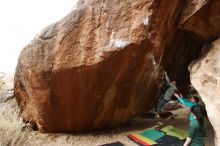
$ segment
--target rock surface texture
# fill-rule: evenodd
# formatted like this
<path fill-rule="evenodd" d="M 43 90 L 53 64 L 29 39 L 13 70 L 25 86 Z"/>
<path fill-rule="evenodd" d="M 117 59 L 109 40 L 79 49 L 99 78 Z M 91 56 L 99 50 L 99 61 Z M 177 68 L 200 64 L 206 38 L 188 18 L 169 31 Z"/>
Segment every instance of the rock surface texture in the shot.
<path fill-rule="evenodd" d="M 211 49 L 198 60 L 196 62 L 192 63 L 190 67 L 191 79 L 192 83 L 201 96 L 203 101 L 205 102 L 208 115 L 209 118 L 215 130 L 216 134 L 216 138 L 215 145 L 218 146 L 220 145 L 220 124 L 219 120 L 220 114 L 220 96 L 219 98 L 220 92 L 220 38 L 218 39 L 212 43 Z"/>
<path fill-rule="evenodd" d="M 188 0 L 186 9 L 184 10 L 181 21 L 181 27 L 186 30 L 190 32 L 195 35 L 201 40 L 207 42 L 209 42 L 215 39 L 219 36 L 220 36 L 220 1 L 218 0 Z"/>
<path fill-rule="evenodd" d="M 199 40 L 205 44 L 201 52 L 202 56 L 197 60 L 192 63 L 189 68 L 191 76 L 191 81 L 193 85 L 199 93 L 205 104 L 208 114 L 209 119 L 213 126 L 215 130 L 216 136 L 215 145 L 218 146 L 220 145 L 220 126 L 219 122 L 220 110 L 219 103 L 220 105 L 220 97 L 219 99 L 220 91 L 219 80 L 220 66 L 219 68 L 220 60 L 220 39 L 217 39 L 220 35 L 220 0 L 193 0 L 187 2 L 187 6 L 182 15 L 181 24 L 180 23 L 181 28 L 186 30 L 195 36 Z M 216 38 L 216 41 L 212 43 Z"/>
<path fill-rule="evenodd" d="M 92 0 L 84 1 L 80 0 L 78 4 L 77 8 L 64 18 L 58 22 L 47 27 L 38 35 L 22 51 L 19 58 L 14 81 L 16 99 L 21 110 L 21 114 L 24 119 L 36 123 L 40 131 L 53 132 L 61 132 L 84 131 L 105 128 L 111 128 L 127 122 L 133 116 L 138 113 L 148 111 L 154 106 L 159 97 L 159 90 L 161 86 L 161 73 L 165 65 L 165 69 L 173 67 L 181 68 L 183 66 L 187 67 L 191 60 L 197 56 L 198 50 L 202 45 L 185 33 L 185 31 L 178 29 L 179 18 L 185 3 L 183 0 L 140 0 L 136 1 L 108 0 Z M 176 80 L 181 79 L 180 75 L 185 75 L 187 71 L 185 68 L 181 73 L 170 70 L 168 73 L 173 76 Z M 175 61 L 171 60 L 175 57 Z"/>

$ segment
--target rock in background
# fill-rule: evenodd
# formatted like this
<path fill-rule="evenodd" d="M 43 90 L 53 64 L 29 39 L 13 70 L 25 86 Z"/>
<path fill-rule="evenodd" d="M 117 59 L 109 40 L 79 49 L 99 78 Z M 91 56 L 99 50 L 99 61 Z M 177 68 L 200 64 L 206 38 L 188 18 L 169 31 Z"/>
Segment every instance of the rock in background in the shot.
<path fill-rule="evenodd" d="M 209 43 L 216 39 L 220 36 L 220 1 L 218 0 L 188 0 L 187 3 L 187 5 L 183 13 L 182 18 L 180 23 L 182 28 L 188 31 L 193 34 L 199 39 L 204 42 Z"/>
<path fill-rule="evenodd" d="M 0 72 L 0 103 L 3 103 L 13 98 L 14 96 L 14 83 L 13 85 L 14 77 L 14 73 L 6 73 Z"/>
<path fill-rule="evenodd" d="M 190 68 L 191 74 L 191 80 L 196 89 L 200 94 L 204 102 L 205 102 L 208 115 L 209 119 L 213 126 L 215 130 L 216 134 L 216 140 L 215 144 L 220 146 L 220 125 L 219 121 L 220 113 L 220 96 L 219 98 L 220 92 L 220 43 L 220 39 L 217 39 L 217 40 L 213 42 L 211 47 L 207 54 L 203 54 L 203 55 L 200 59 L 193 63 L 192 63 Z"/>
<path fill-rule="evenodd" d="M 216 39 L 220 37 L 220 0 L 194 0 L 192 1 L 188 1 L 188 5 L 184 11 L 183 16 L 181 20 L 181 27 L 186 30 L 199 40 L 205 44 L 200 53 L 200 57 L 191 64 L 189 68 L 191 77 L 191 81 L 193 85 L 200 95 L 206 106 L 207 111 L 209 119 L 216 132 L 216 146 L 220 145 L 220 127 L 219 120 L 220 110 L 219 106 L 220 102 L 219 93 L 220 89 L 219 84 L 219 61 L 220 57 L 219 53 L 220 45 L 220 39 Z"/>

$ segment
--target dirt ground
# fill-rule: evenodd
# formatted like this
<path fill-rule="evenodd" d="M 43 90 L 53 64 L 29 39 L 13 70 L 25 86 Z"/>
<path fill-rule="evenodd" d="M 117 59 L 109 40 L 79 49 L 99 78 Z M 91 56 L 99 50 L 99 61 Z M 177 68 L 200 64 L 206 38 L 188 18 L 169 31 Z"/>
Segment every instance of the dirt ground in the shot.
<path fill-rule="evenodd" d="M 172 125 L 182 129 L 187 130 L 189 125 L 188 117 L 189 109 L 187 108 L 179 108 L 181 109 L 170 111 L 176 116 L 173 118 L 152 118 L 144 116 L 139 116 L 134 118 L 126 125 L 117 128 L 112 130 L 107 130 L 85 133 L 63 134 L 56 134 L 48 133 L 50 134 L 41 133 L 38 131 L 29 130 L 27 136 L 23 138 L 25 142 L 21 145 L 28 146 L 84 146 L 98 146 L 103 144 L 110 143 L 118 141 L 127 146 L 134 146 L 138 145 L 126 137 L 130 133 L 138 133 L 146 129 L 158 127 L 164 127 L 162 126 Z M 0 95 L 0 102 L 0 113 L 2 112 L 7 113 L 5 114 L 0 114 L 3 116 L 8 114 L 7 111 L 11 111 L 13 109 L 17 109 L 15 100 L 12 96 L 12 91 L 10 87 L 4 94 L 2 92 Z M 207 129 L 206 146 L 214 146 L 214 132 L 210 122 L 206 118 L 207 124 Z M 14 114 L 14 111 L 10 112 Z M 1 117 L 0 119 L 2 119 L 5 117 Z"/>
<path fill-rule="evenodd" d="M 177 115 L 174 119 L 152 118 L 140 117 L 136 117 L 130 121 L 130 124 L 114 129 L 114 130 L 94 132 L 87 133 L 63 134 L 43 134 L 36 131 L 31 131 L 29 135 L 29 137 L 25 145 L 31 145 L 35 146 L 39 145 L 46 146 L 69 146 L 73 145 L 78 146 L 98 146 L 104 144 L 118 141 L 125 145 L 126 146 L 136 146 L 137 144 L 127 138 L 127 134 L 134 132 L 137 133 L 150 128 L 167 126 L 168 125 L 172 125 L 182 129 L 187 130 L 188 128 L 189 122 L 187 117 L 188 113 L 188 109 L 186 108 L 182 108 L 180 109 L 172 112 Z M 207 129 L 206 146 L 214 146 L 214 132 L 212 127 L 208 120 L 207 121 Z"/>
<path fill-rule="evenodd" d="M 63 134 L 56 134 L 48 133 L 50 134 L 41 133 L 37 131 L 32 131 L 34 130 L 29 131 L 27 137 L 24 138 L 26 142 L 21 145 L 28 146 L 73 146 L 71 145 L 78 146 L 97 146 L 108 143 L 119 141 L 125 145 L 128 146 L 136 146 L 137 144 L 127 138 L 127 134 L 134 132 L 137 133 L 150 128 L 167 126 L 168 125 L 172 125 L 177 127 L 183 129 L 187 130 L 188 128 L 189 122 L 187 117 L 188 113 L 188 109 L 186 108 L 182 108 L 180 109 L 172 112 L 178 115 L 174 119 L 152 118 L 141 117 L 137 117 L 131 120 L 129 125 L 125 125 L 115 129 L 111 130 L 91 132 L 89 133 L 85 133 Z M 211 125 L 207 119 L 207 129 L 206 146 L 214 146 L 214 133 L 213 129 Z M 10 100 L 6 102 L 11 104 L 14 99 L 10 99 Z M 1 109 L 1 104 L 0 106 L 0 111 Z"/>

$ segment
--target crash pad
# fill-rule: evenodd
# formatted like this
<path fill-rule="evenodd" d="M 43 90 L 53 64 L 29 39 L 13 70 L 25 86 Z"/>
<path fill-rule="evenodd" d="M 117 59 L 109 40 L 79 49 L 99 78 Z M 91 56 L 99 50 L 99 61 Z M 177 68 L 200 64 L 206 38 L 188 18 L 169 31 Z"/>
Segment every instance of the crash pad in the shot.
<path fill-rule="evenodd" d="M 167 126 L 161 129 L 161 131 L 165 132 L 167 136 L 168 135 L 173 136 L 179 138 L 181 140 L 187 139 L 185 138 L 188 136 L 188 132 L 185 130 L 180 129 L 175 127 L 171 125 L 170 125 L 168 126 Z"/>
<path fill-rule="evenodd" d="M 140 135 L 141 135 L 150 139 L 154 141 L 155 141 L 165 135 L 163 132 L 153 129 L 149 129 L 151 130 L 146 130 L 140 133 Z"/>
<path fill-rule="evenodd" d="M 185 141 L 184 140 L 180 140 L 179 138 L 172 136 L 168 135 L 165 135 L 156 141 L 158 143 L 152 146 L 183 146 L 183 145 Z"/>

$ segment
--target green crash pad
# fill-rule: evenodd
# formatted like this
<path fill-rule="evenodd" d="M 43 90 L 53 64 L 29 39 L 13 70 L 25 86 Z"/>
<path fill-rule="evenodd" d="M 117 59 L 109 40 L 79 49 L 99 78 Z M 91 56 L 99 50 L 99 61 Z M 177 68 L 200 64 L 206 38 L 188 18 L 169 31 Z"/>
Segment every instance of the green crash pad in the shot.
<path fill-rule="evenodd" d="M 184 130 L 177 128 L 173 126 L 169 125 L 170 126 L 167 126 L 161 129 L 161 131 L 165 132 L 167 135 L 173 136 L 179 138 L 181 140 L 187 139 L 185 138 L 188 136 L 188 132 Z"/>
<path fill-rule="evenodd" d="M 165 134 L 164 133 L 154 129 L 149 129 L 151 130 L 147 130 L 140 133 L 140 135 L 141 135 L 150 139 L 154 141 L 155 141 L 164 136 Z"/>

